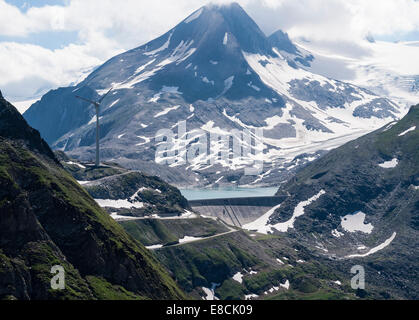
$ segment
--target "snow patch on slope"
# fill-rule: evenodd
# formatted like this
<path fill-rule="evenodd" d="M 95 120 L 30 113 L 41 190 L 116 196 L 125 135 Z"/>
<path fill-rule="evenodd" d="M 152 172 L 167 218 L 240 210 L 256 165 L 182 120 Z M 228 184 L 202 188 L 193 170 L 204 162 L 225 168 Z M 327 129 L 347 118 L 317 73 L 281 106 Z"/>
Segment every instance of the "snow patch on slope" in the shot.
<path fill-rule="evenodd" d="M 345 235 L 341 232 L 340 232 L 336 229 L 335 229 L 331 231 L 331 233 L 334 237 L 339 238 Z"/>
<path fill-rule="evenodd" d="M 412 127 L 407 130 L 403 132 L 398 135 L 399 137 L 402 136 L 403 136 L 412 131 L 416 130 L 416 126 L 414 126 Z"/>
<path fill-rule="evenodd" d="M 201 14 L 203 10 L 203 8 L 201 8 L 189 16 L 185 21 L 184 19 L 184 23 L 188 24 L 189 23 L 197 19 Z"/>
<path fill-rule="evenodd" d="M 109 105 L 108 108 L 108 109 L 113 107 L 115 105 L 121 100 L 119 99 L 116 100 Z"/>
<path fill-rule="evenodd" d="M 222 93 L 221 92 L 221 96 L 225 94 L 228 90 L 230 90 L 233 84 L 234 78 L 236 77 L 232 76 L 228 78 L 224 81 L 224 89 Z"/>
<path fill-rule="evenodd" d="M 326 193 L 323 189 L 320 192 L 306 201 L 300 202 L 295 208 L 292 216 L 288 221 L 274 225 L 272 227 L 281 232 L 287 232 L 289 228 L 294 228 L 294 223 L 296 219 L 304 214 L 304 208 L 311 204 L 313 202 L 317 201 L 320 197 Z"/>
<path fill-rule="evenodd" d="M 323 194 L 327 193 L 322 189 L 320 192 L 306 201 L 303 201 L 298 204 L 294 210 L 292 217 L 288 221 L 272 225 L 269 224 L 269 220 L 271 216 L 281 205 L 278 205 L 269 210 L 269 211 L 256 220 L 250 223 L 243 225 L 243 229 L 254 231 L 265 234 L 271 233 L 275 230 L 282 232 L 287 232 L 289 228 L 294 228 L 294 223 L 296 219 L 300 216 L 304 214 L 304 208 L 320 198 Z"/>
<path fill-rule="evenodd" d="M 286 280 L 284 284 L 280 284 L 280 287 L 285 288 L 287 291 L 289 289 L 290 285 L 290 284 L 289 280 Z"/>
<path fill-rule="evenodd" d="M 179 239 L 179 243 L 182 244 L 193 242 L 195 242 L 199 240 L 206 239 L 204 238 L 188 236 L 185 236 L 181 239 Z"/>
<path fill-rule="evenodd" d="M 156 118 L 157 118 L 161 116 L 165 115 L 170 112 L 174 110 L 176 110 L 180 107 L 178 104 L 177 106 L 169 107 L 158 113 L 153 117 Z"/>
<path fill-rule="evenodd" d="M 223 39 L 223 45 L 227 45 L 228 41 L 228 33 L 226 32 Z"/>
<path fill-rule="evenodd" d="M 174 34 L 172 32 L 169 36 L 167 41 L 159 48 L 155 50 L 144 53 L 146 55 L 151 56 L 156 54 L 167 49 L 169 47 L 172 35 Z"/>
<path fill-rule="evenodd" d="M 136 69 L 135 74 L 138 74 L 142 72 L 143 70 L 156 61 L 156 59 L 153 59 L 151 60 L 145 64 L 137 68 L 137 71 Z"/>
<path fill-rule="evenodd" d="M 132 203 L 125 199 L 114 200 L 110 199 L 93 199 L 102 207 L 121 208 L 127 208 L 125 209 L 136 208 L 143 208 L 144 204 L 141 202 Z"/>
<path fill-rule="evenodd" d="M 182 40 L 169 57 L 158 64 L 156 65 L 159 67 L 163 67 L 169 64 L 174 63 L 177 65 L 184 61 L 192 55 L 196 50 L 196 48 L 189 48 L 193 45 L 194 41 L 195 40 L 191 40 L 187 42 L 184 42 L 184 40 Z"/>
<path fill-rule="evenodd" d="M 67 163 L 66 161 L 66 164 L 71 165 L 75 165 L 82 169 L 86 169 L 86 168 L 85 166 L 78 163 L 72 161 L 68 161 Z"/>
<path fill-rule="evenodd" d="M 232 278 L 234 278 L 232 279 L 240 283 L 243 283 L 243 274 L 241 272 L 237 272 L 235 275 L 234 274 Z"/>
<path fill-rule="evenodd" d="M 271 209 L 259 218 L 256 220 L 250 223 L 243 225 L 243 229 L 250 230 L 255 230 L 260 233 L 267 234 L 269 233 L 267 232 L 272 232 L 272 228 L 271 227 L 268 223 L 270 217 L 280 206 L 279 204 Z"/>
<path fill-rule="evenodd" d="M 94 123 L 96 123 L 96 115 L 94 115 L 88 123 L 88 125 L 90 125 Z M 104 117 L 100 116 L 99 119 L 99 121 Z"/>
<path fill-rule="evenodd" d="M 362 212 L 360 211 L 352 215 L 347 215 L 342 218 L 341 219 L 341 225 L 343 229 L 349 232 L 354 232 L 358 231 L 369 234 L 371 233 L 374 227 L 371 223 L 365 224 L 364 222 L 366 215 Z"/>
<path fill-rule="evenodd" d="M 373 248 L 366 253 L 364 254 L 355 254 L 346 256 L 346 258 L 350 258 L 365 257 L 375 253 L 385 248 L 389 245 L 391 244 L 391 243 L 395 238 L 397 234 L 395 231 L 390 238 L 385 241 L 381 244 Z"/>
<path fill-rule="evenodd" d="M 391 168 L 395 168 L 398 164 L 398 160 L 399 159 L 395 158 L 389 161 L 387 161 L 383 163 L 378 164 L 380 167 L 388 169 Z"/>
<path fill-rule="evenodd" d="M 202 289 L 206 295 L 207 296 L 203 297 L 203 300 L 218 300 L 220 299 L 215 296 L 215 288 L 220 285 L 216 283 L 212 283 L 212 286 L 210 290 L 210 288 L 202 287 Z"/>

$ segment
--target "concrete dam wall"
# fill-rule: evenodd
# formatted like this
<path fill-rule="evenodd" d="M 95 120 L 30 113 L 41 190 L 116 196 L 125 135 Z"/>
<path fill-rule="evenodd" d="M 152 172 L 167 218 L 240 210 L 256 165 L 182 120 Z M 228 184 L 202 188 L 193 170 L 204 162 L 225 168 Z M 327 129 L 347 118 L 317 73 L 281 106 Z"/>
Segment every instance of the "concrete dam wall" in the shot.
<path fill-rule="evenodd" d="M 217 217 L 221 219 L 228 224 L 239 227 L 255 220 L 275 206 L 284 201 L 286 197 L 282 196 L 280 197 L 273 196 L 269 197 L 257 197 L 237 198 L 215 199 L 189 201 L 190 206 L 197 212 L 203 215 Z"/>

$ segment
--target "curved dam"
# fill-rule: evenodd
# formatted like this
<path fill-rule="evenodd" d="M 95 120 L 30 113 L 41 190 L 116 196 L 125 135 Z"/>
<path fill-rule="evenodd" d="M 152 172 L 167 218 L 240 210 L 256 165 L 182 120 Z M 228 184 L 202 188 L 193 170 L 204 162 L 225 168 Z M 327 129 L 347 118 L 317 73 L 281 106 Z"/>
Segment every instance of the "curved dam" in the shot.
<path fill-rule="evenodd" d="M 275 206 L 281 203 L 285 200 L 286 196 L 266 196 L 262 197 L 231 198 L 217 199 L 191 200 L 189 203 L 193 210 L 203 215 L 217 217 L 224 221 L 226 223 L 235 226 L 240 227 L 245 224 L 252 222 Z"/>

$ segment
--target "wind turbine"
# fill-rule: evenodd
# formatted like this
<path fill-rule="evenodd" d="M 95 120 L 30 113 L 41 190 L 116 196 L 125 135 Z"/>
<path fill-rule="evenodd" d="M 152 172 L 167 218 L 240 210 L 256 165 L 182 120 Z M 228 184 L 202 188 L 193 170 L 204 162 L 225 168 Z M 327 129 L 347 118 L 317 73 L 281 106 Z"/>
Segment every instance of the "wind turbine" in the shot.
<path fill-rule="evenodd" d="M 96 114 L 96 157 L 95 166 L 99 168 L 100 163 L 99 150 L 99 117 L 100 105 L 107 95 L 111 92 L 113 88 L 110 89 L 110 90 L 97 101 L 93 101 L 79 96 L 78 95 L 74 96 L 79 99 L 83 100 L 92 104 L 95 106 Z"/>

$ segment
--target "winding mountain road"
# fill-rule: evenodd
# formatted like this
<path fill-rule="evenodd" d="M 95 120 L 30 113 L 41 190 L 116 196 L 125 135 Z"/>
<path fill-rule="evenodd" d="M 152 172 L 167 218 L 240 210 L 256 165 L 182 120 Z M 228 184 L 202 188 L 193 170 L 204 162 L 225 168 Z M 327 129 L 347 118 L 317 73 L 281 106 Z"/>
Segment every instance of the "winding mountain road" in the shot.
<path fill-rule="evenodd" d="M 229 231 L 206 237 L 196 238 L 190 237 L 190 239 L 184 242 L 177 243 L 170 245 L 165 246 L 163 245 L 157 245 L 147 246 L 146 248 L 150 250 L 155 250 L 168 248 L 173 247 L 181 246 L 195 242 L 208 240 L 216 238 L 223 236 L 240 231 L 242 229 L 236 229 L 223 222 L 223 221 L 214 217 L 202 216 L 202 217 L 214 220 L 219 222 L 225 226 Z M 120 222 L 123 221 L 149 220 L 155 219 L 158 220 L 172 220 L 191 219 L 195 219 L 201 216 L 194 213 L 192 213 L 186 217 L 166 217 L 168 218 L 160 217 L 131 217 L 117 216 L 117 219 L 113 216 L 115 220 Z"/>

